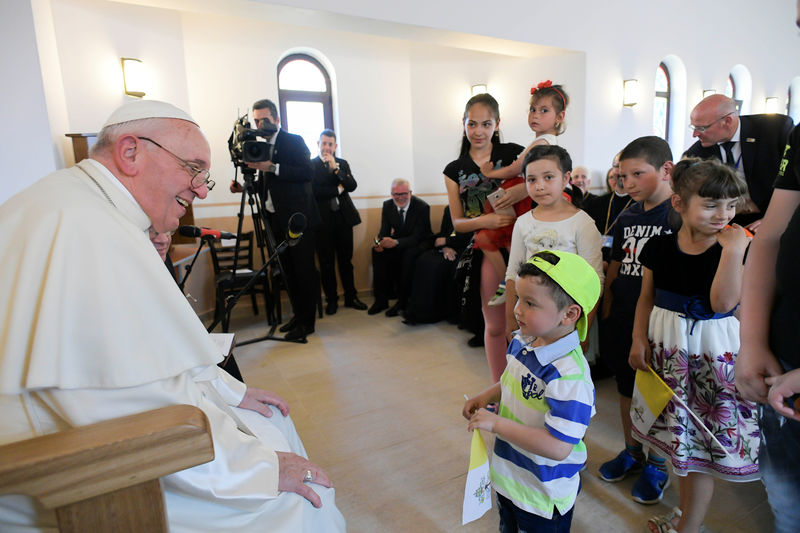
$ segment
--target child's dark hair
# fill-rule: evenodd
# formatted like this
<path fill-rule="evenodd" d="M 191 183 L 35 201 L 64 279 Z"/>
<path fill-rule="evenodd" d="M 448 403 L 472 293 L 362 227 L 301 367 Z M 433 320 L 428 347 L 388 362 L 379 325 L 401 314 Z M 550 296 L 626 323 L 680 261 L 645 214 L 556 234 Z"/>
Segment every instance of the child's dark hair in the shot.
<path fill-rule="evenodd" d="M 548 288 L 551 296 L 558 310 L 562 310 L 573 304 L 578 305 L 576 301 L 557 283 L 549 276 L 534 264 L 527 262 L 520 263 L 518 274 L 519 278 L 530 277 L 534 277 L 538 279 L 541 284 Z M 552 264 L 557 264 L 560 259 L 557 255 L 547 251 L 541 251 L 534 254 L 532 257 L 538 257 Z"/>
<path fill-rule="evenodd" d="M 680 161 L 674 166 L 671 177 L 671 185 L 673 190 L 684 202 L 688 202 L 691 197 L 695 195 L 705 198 L 719 199 L 736 198 L 742 197 L 747 191 L 746 183 L 732 168 L 715 159 L 705 160 L 694 158 L 688 158 Z"/>
<path fill-rule="evenodd" d="M 569 103 L 569 97 L 564 89 L 562 85 L 545 85 L 550 83 L 548 80 L 531 89 L 531 95 L 529 105 L 531 107 L 542 99 L 548 97 L 551 99 L 556 115 L 565 110 Z M 562 122 L 556 125 L 556 130 L 558 135 L 562 134 L 565 130 L 565 124 Z"/>
<path fill-rule="evenodd" d="M 496 99 L 488 93 L 481 93 L 470 98 L 466 104 L 462 120 L 462 123 L 466 122 L 469 111 L 474 104 L 482 104 L 488 107 L 496 122 L 500 120 L 499 105 Z M 465 133 L 462 129 L 462 141 L 459 155 L 462 157 L 468 154 L 470 149 L 470 143 Z M 494 144 L 500 143 L 499 131 L 495 130 L 490 141 Z"/>
<path fill-rule="evenodd" d="M 572 171 L 572 161 L 568 152 L 563 148 L 557 145 L 536 145 L 528 152 L 523 160 L 523 174 L 529 163 L 542 159 L 552 159 L 558 166 L 560 171 L 564 173 Z"/>
<path fill-rule="evenodd" d="M 672 153 L 668 143 L 662 138 L 655 136 L 645 136 L 636 139 L 628 144 L 622 151 L 619 156 L 620 161 L 628 159 L 643 159 L 656 169 L 660 169 L 666 161 L 672 161 Z"/>

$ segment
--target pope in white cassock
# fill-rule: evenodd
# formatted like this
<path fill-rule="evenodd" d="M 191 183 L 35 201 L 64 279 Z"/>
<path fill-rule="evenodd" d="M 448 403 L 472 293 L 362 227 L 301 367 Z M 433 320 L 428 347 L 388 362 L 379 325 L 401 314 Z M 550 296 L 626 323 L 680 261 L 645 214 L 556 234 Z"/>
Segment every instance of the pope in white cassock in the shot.
<path fill-rule="evenodd" d="M 282 399 L 258 389 L 249 389 L 216 366 L 221 357 L 202 325 L 168 273 L 149 239 L 149 231 L 172 232 L 195 197 L 205 198 L 209 189 L 210 146 L 194 120 L 185 112 L 167 103 L 143 100 L 126 104 L 113 113 L 102 129 L 88 159 L 45 177 L 0 207 L 0 444 L 174 404 L 192 404 L 202 409 L 209 419 L 215 450 L 215 460 L 168 476 L 163 481 L 171 532 L 222 531 L 344 532 L 345 521 L 336 507 L 330 481 L 323 470 L 309 461 Z M 52 529 L 56 518 L 27 497 L 0 497 L 0 531 L 35 531 Z"/>

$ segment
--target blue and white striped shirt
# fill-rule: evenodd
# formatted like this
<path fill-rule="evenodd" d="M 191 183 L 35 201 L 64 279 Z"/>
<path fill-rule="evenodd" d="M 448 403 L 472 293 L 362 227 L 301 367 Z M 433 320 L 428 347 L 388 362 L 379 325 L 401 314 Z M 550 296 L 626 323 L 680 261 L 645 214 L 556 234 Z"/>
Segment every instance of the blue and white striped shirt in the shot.
<path fill-rule="evenodd" d="M 507 351 L 507 366 L 501 378 L 501 400 L 499 415 L 529 427 L 545 427 L 553 437 L 575 445 L 568 457 L 560 462 L 524 450 L 497 436 L 491 467 L 492 482 L 497 492 L 508 498 L 520 509 L 547 518 L 552 518 L 554 507 L 562 514 L 569 511 L 574 504 L 580 485 L 579 472 L 586 461 L 586 448 L 582 439 L 595 412 L 595 393 L 587 362 L 582 353 L 577 332 L 573 332 L 549 345 L 534 348 L 517 332 Z"/>

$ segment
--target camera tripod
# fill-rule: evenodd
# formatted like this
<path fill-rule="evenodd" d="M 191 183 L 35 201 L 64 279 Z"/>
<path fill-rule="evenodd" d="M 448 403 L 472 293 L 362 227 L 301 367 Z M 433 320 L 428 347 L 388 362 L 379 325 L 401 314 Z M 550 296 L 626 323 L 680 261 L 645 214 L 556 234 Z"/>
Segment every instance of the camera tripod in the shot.
<path fill-rule="evenodd" d="M 262 262 L 262 266 L 237 293 L 230 295 L 225 299 L 223 311 L 206 330 L 212 331 L 221 321 L 223 332 L 228 332 L 231 312 L 241 296 L 245 294 L 263 277 L 267 276 L 267 289 L 265 293 L 265 303 L 267 319 L 270 329 L 265 336 L 240 342 L 236 346 L 245 345 L 266 340 L 306 343 L 306 338 L 290 340 L 273 335 L 280 322 L 280 307 L 279 292 L 281 285 L 290 297 L 289 286 L 280 257 L 281 252 L 286 248 L 286 243 L 277 244 L 266 216 L 265 201 L 256 189 L 254 181 L 256 171 L 245 166 L 242 170 L 244 185 L 240 205 L 233 259 L 232 276 L 237 272 L 243 224 L 245 216 L 245 202 L 249 207 L 254 229 L 254 234 Z M 267 269 L 272 268 L 271 272 Z"/>

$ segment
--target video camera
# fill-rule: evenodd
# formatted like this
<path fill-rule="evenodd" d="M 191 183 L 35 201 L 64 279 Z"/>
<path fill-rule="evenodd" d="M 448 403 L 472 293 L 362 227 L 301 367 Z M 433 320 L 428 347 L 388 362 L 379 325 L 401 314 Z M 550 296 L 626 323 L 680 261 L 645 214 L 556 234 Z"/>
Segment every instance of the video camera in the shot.
<path fill-rule="evenodd" d="M 270 154 L 270 143 L 256 140 L 260 137 L 270 138 L 277 130 L 277 126 L 265 122 L 266 127 L 259 129 L 255 129 L 251 128 L 247 113 L 237 119 L 234 123 L 232 132 L 228 140 L 229 150 L 232 162 L 239 167 L 245 168 L 247 162 L 259 162 L 269 160 Z"/>

